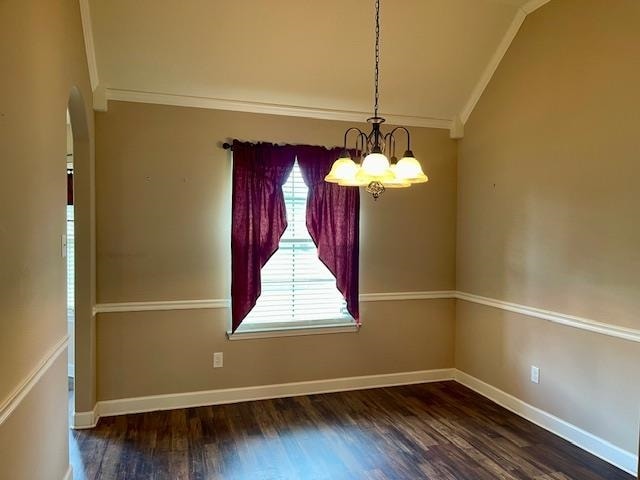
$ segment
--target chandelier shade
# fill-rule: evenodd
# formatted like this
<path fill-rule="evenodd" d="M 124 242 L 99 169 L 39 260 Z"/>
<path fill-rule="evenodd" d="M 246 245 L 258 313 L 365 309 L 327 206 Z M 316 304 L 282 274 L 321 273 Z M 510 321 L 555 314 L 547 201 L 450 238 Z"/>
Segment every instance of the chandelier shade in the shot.
<path fill-rule="evenodd" d="M 351 127 L 345 132 L 343 150 L 340 156 L 333 164 L 329 174 L 325 177 L 325 181 L 347 187 L 363 187 L 376 199 L 388 188 L 406 188 L 418 183 L 424 183 L 428 181 L 420 163 L 415 157 L 411 149 L 410 133 L 408 129 L 401 126 L 393 128 L 387 133 L 381 132 L 381 126 L 386 120 L 378 115 L 379 107 L 379 74 L 380 52 L 380 0 L 375 0 L 375 63 L 374 86 L 374 103 L 373 116 L 367 120 L 371 125 L 371 131 L 366 133 L 356 127 Z M 395 150 L 396 146 L 396 135 L 399 131 L 406 133 L 407 148 L 402 158 L 396 162 Z M 353 159 L 347 147 L 348 139 L 351 133 L 355 133 L 355 147 L 352 151 L 361 163 Z"/>
<path fill-rule="evenodd" d="M 368 175 L 373 176 L 380 176 L 385 174 L 389 170 L 390 164 L 388 158 L 383 154 L 379 148 L 374 151 L 366 155 L 362 164 L 361 171 Z"/>
<path fill-rule="evenodd" d="M 428 177 L 424 173 L 420 164 L 409 149 L 396 165 L 395 172 L 399 180 L 407 181 L 410 183 L 424 183 L 428 181 Z"/>
<path fill-rule="evenodd" d="M 342 156 L 337 160 L 336 160 L 332 166 L 331 170 L 324 180 L 330 183 L 338 183 L 342 180 L 346 180 L 354 178 L 360 167 L 348 156 Z"/>

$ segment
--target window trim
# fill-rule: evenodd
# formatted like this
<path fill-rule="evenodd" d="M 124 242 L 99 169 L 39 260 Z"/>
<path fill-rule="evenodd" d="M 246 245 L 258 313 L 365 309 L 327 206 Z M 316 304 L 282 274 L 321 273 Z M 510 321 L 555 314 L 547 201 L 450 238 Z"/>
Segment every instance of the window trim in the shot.
<path fill-rule="evenodd" d="M 233 334 L 229 329 L 226 333 L 227 339 L 231 341 L 259 339 L 296 336 L 350 333 L 358 333 L 361 327 L 355 323 L 356 322 L 349 316 L 350 322 L 337 320 L 331 321 L 333 322 L 319 325 L 317 320 L 315 325 L 295 325 L 272 327 L 267 328 L 263 327 L 259 328 L 246 329 L 242 331 L 237 330 Z"/>

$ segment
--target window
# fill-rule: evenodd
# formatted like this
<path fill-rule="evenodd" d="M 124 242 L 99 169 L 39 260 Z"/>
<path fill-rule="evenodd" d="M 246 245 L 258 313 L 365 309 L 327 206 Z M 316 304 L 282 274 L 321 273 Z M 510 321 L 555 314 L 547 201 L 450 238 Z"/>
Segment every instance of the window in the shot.
<path fill-rule="evenodd" d="M 75 267 L 74 262 L 75 253 L 74 250 L 74 205 L 68 205 L 66 210 L 67 220 L 66 237 L 67 235 L 67 250 L 66 254 L 67 264 L 67 307 L 69 311 L 68 314 L 72 316 L 75 304 L 75 294 L 74 289 L 75 285 L 74 272 Z"/>
<path fill-rule="evenodd" d="M 336 280 L 319 258 L 316 247 L 306 227 L 306 203 L 308 189 L 304 183 L 300 169 L 296 160 L 292 171 L 283 188 L 286 208 L 288 226 L 280 241 L 278 249 L 262 269 L 261 280 L 261 294 L 255 306 L 239 327 L 238 332 L 322 326 L 351 325 L 353 320 L 346 310 L 346 302 L 336 287 Z"/>
<path fill-rule="evenodd" d="M 66 205 L 66 224 L 67 250 L 66 254 L 67 268 L 67 317 L 69 322 L 72 322 L 74 318 L 75 302 L 75 238 L 74 231 L 74 205 Z M 67 172 L 72 171 L 68 167 Z"/>

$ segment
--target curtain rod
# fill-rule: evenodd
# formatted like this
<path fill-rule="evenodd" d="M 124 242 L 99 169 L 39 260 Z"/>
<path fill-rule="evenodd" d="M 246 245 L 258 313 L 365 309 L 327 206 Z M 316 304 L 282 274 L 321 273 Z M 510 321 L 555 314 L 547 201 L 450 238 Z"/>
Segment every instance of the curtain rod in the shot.
<path fill-rule="evenodd" d="M 233 144 L 228 142 L 224 142 L 221 146 L 223 149 L 233 151 Z M 343 148 L 341 147 L 325 147 L 327 146 L 323 147 L 329 149 L 334 148 Z"/>

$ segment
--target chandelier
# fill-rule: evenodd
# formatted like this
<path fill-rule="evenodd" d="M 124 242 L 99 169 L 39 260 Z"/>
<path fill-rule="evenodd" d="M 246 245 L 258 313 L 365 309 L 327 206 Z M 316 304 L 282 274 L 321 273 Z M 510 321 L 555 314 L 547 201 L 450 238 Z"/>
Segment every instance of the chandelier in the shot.
<path fill-rule="evenodd" d="M 386 134 L 381 131 L 381 126 L 386 119 L 378 115 L 379 105 L 380 24 L 380 0 L 375 0 L 375 36 L 374 115 L 366 120 L 371 124 L 371 132 L 367 134 L 356 127 L 348 128 L 344 135 L 344 146 L 339 158 L 333 164 L 331 170 L 325 178 L 325 182 L 336 183 L 342 186 L 362 187 L 376 199 L 388 188 L 406 188 L 414 184 L 427 182 L 428 178 L 424 173 L 420 164 L 411 150 L 410 133 L 407 128 L 400 126 L 394 128 Z M 397 132 L 406 132 L 407 147 L 401 159 L 397 161 L 396 152 L 396 140 L 395 136 Z M 352 133 L 355 140 L 354 149 L 350 151 L 347 147 L 348 136 Z M 352 157 L 353 156 L 362 163 L 357 163 Z M 389 160 L 388 154 L 392 155 Z"/>

